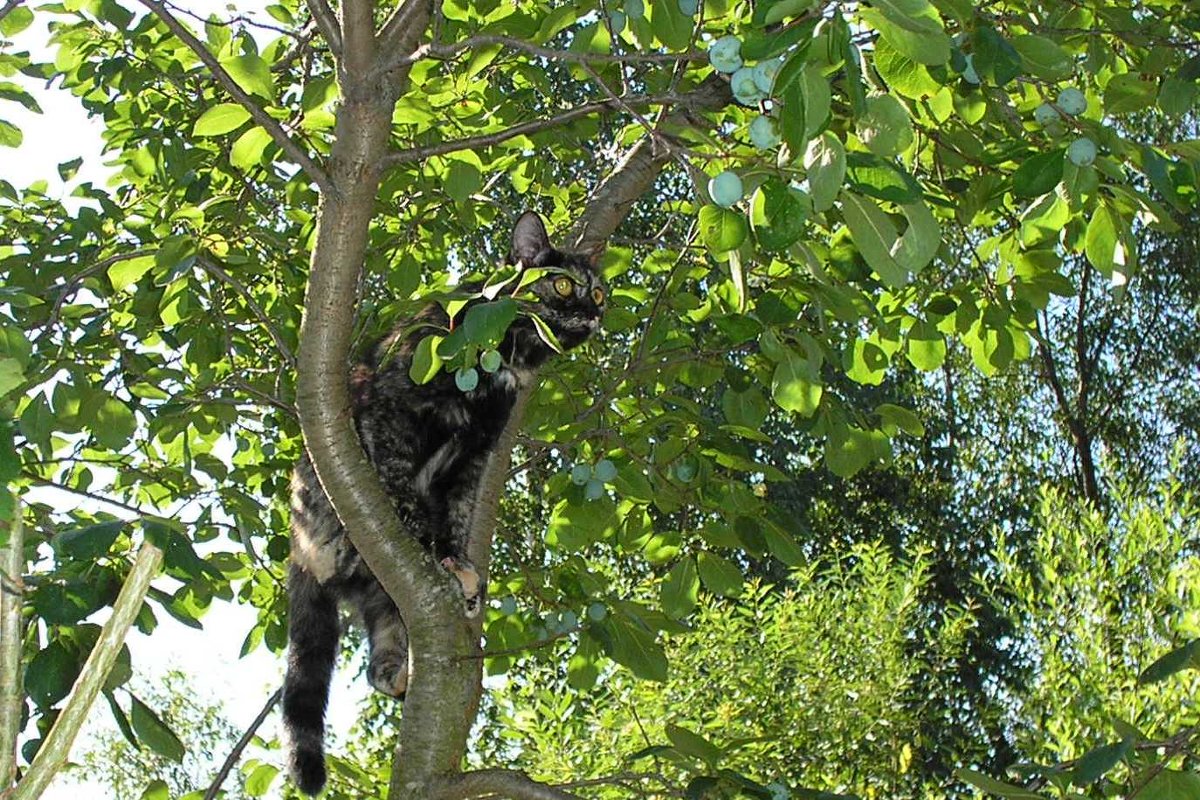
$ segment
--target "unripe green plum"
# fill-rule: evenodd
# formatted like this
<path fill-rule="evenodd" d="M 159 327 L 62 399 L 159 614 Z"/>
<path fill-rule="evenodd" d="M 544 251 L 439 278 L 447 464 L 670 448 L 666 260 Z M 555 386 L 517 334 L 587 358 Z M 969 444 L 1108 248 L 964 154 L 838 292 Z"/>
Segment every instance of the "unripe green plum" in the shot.
<path fill-rule="evenodd" d="M 644 4 L 643 0 L 625 0 L 624 5 L 624 12 L 629 19 L 639 19 L 643 17 L 645 12 Z"/>
<path fill-rule="evenodd" d="M 607 459 L 603 459 L 595 465 L 593 472 L 594 477 L 598 480 L 607 483 L 615 479 L 617 475 L 617 469 L 611 460 Z"/>
<path fill-rule="evenodd" d="M 502 355 L 497 351 L 493 349 L 484 351 L 479 358 L 480 367 L 487 373 L 494 373 L 499 369 L 502 364 Z"/>
<path fill-rule="evenodd" d="M 479 383 L 479 376 L 474 367 L 468 367 L 457 370 L 455 374 L 455 382 L 460 391 L 464 392 L 469 392 L 475 389 Z"/>
<path fill-rule="evenodd" d="M 1056 102 L 1057 106 L 1066 114 L 1074 116 L 1084 113 L 1087 109 L 1088 104 L 1085 96 L 1078 88 L 1070 87 L 1061 91 Z"/>
<path fill-rule="evenodd" d="M 742 181 L 738 175 L 730 171 L 726 170 L 711 179 L 708 187 L 709 193 L 714 203 L 722 207 L 728 208 L 732 206 L 742 198 L 744 193 Z"/>
<path fill-rule="evenodd" d="M 585 485 L 585 496 L 587 500 L 597 500 L 605 494 L 604 483 L 592 477 Z"/>
<path fill-rule="evenodd" d="M 760 89 L 755 77 L 755 68 L 743 67 L 732 74 L 730 81 L 730 86 L 735 99 L 746 105 L 755 106 L 766 96 Z"/>
<path fill-rule="evenodd" d="M 613 11 L 609 13 L 610 19 L 610 23 L 613 34 L 620 34 L 624 29 L 626 25 L 626 15 L 621 11 Z"/>
<path fill-rule="evenodd" d="M 1070 161 L 1077 166 L 1084 167 L 1089 166 L 1094 163 L 1097 155 L 1097 148 L 1095 143 L 1089 138 L 1085 137 L 1081 137 L 1070 144 L 1067 151 L 1067 156 Z"/>
<path fill-rule="evenodd" d="M 754 68 L 753 74 L 756 85 L 764 96 L 769 96 L 772 90 L 775 78 L 782 64 L 781 60 L 775 59 L 770 59 L 758 63 Z"/>
<path fill-rule="evenodd" d="M 586 464 L 577 464 L 570 470 L 570 477 L 573 484 L 581 486 L 585 485 L 592 477 L 593 472 L 592 467 Z"/>
<path fill-rule="evenodd" d="M 741 42 L 736 36 L 728 35 L 718 39 L 711 44 L 708 50 L 708 55 L 710 63 L 717 71 L 728 74 L 734 73 L 742 67 L 743 61 L 740 54 Z"/>
<path fill-rule="evenodd" d="M 770 150 L 779 144 L 781 140 L 776 121 L 765 115 L 761 115 L 750 123 L 749 132 L 751 141 L 755 147 L 761 150 Z"/>
<path fill-rule="evenodd" d="M 686 16 L 695 16 L 699 8 L 699 0 L 678 0 L 678 5 L 680 12 Z"/>
<path fill-rule="evenodd" d="M 1037 123 L 1043 126 L 1047 126 L 1060 119 L 1059 115 L 1053 106 L 1047 103 L 1043 103 L 1034 110 L 1034 118 Z"/>

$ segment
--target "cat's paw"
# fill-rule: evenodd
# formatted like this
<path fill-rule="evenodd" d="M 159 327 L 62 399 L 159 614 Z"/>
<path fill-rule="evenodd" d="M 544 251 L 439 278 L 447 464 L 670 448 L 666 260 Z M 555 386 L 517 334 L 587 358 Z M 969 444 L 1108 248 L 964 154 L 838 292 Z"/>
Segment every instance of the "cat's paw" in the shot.
<path fill-rule="evenodd" d="M 465 601 L 465 608 L 467 617 L 472 618 L 478 615 L 482 608 L 482 582 L 479 574 L 471 562 L 463 558 L 448 557 L 441 559 L 441 566 L 455 576 L 462 587 Z"/>
<path fill-rule="evenodd" d="M 368 668 L 368 680 L 373 687 L 386 695 L 402 700 L 405 695 L 409 676 L 408 672 L 408 661 L 406 656 L 390 653 L 386 655 L 379 655 L 372 658 Z"/>

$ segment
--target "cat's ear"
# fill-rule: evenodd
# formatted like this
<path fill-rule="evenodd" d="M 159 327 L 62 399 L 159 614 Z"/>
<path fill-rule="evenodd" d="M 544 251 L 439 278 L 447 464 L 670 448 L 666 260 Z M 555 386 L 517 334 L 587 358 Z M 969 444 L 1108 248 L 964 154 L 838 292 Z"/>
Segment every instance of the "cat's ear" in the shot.
<path fill-rule="evenodd" d="M 536 212 L 525 212 L 518 220 L 513 232 L 512 245 L 512 260 L 528 266 L 535 262 L 538 255 L 552 248 L 544 223 Z"/>
<path fill-rule="evenodd" d="M 607 243 L 603 242 L 595 245 L 585 252 L 592 270 L 598 271 L 607 249 Z"/>

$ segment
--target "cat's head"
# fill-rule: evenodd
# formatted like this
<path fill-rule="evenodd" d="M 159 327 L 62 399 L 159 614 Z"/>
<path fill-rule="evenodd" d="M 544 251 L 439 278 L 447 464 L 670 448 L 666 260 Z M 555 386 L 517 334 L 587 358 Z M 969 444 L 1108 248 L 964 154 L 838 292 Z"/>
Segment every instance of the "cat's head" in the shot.
<path fill-rule="evenodd" d="M 529 287 L 537 300 L 528 310 L 538 315 L 548 326 L 564 348 L 572 348 L 586 340 L 599 326 L 607 298 L 607 289 L 599 275 L 596 255 L 558 251 L 551 245 L 544 223 L 537 213 L 525 211 L 514 227 L 510 260 L 525 269 L 545 269 L 546 273 Z"/>

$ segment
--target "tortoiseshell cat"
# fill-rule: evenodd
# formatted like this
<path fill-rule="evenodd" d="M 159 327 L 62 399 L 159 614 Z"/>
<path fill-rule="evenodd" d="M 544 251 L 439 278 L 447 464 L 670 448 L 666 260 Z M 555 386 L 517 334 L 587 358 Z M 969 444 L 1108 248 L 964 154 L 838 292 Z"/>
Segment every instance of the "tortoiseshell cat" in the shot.
<path fill-rule="evenodd" d="M 408 377 L 413 350 L 428 330 L 413 330 L 413 322 L 424 321 L 446 328 L 450 324 L 443 308 L 434 304 L 412 320 L 403 320 L 351 371 L 351 389 L 358 435 L 404 525 L 463 586 L 468 615 L 478 614 L 481 602 L 479 577 L 465 555 L 476 490 L 488 457 L 508 419 L 518 390 L 553 352 L 539 335 L 529 316 L 518 316 L 498 349 L 505 361 L 495 373 L 481 372 L 477 387 L 465 393 L 456 386 L 453 375 L 443 371 L 427 384 L 417 385 Z M 290 769 L 298 788 L 311 795 L 320 791 L 326 779 L 323 751 L 324 714 L 340 635 L 338 603 L 343 600 L 361 613 L 369 639 L 368 679 L 378 691 L 402 698 L 408 682 L 408 643 L 405 627 L 394 603 L 357 553 L 320 486 L 307 455 L 297 465 L 292 479 L 289 638 L 288 666 L 283 697 L 283 721 L 291 744 Z M 514 227 L 510 260 L 524 268 L 554 268 L 530 286 L 537 303 L 524 303 L 544 320 L 565 349 L 578 345 L 598 328 L 606 294 L 591 257 L 558 251 L 551 246 L 541 217 L 527 211 Z"/>

